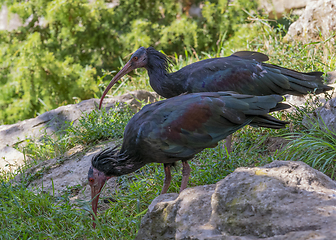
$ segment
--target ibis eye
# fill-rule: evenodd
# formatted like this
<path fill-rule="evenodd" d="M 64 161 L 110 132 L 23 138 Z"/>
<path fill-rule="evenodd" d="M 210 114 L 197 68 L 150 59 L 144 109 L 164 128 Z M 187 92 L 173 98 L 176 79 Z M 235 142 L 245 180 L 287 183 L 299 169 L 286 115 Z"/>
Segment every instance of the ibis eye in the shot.
<path fill-rule="evenodd" d="M 89 178 L 89 182 L 93 183 L 94 181 L 94 179 L 93 178 Z"/>
<path fill-rule="evenodd" d="M 138 57 L 135 56 L 134 58 L 133 56 L 133 60 L 136 60 L 134 61 L 138 60 Z"/>

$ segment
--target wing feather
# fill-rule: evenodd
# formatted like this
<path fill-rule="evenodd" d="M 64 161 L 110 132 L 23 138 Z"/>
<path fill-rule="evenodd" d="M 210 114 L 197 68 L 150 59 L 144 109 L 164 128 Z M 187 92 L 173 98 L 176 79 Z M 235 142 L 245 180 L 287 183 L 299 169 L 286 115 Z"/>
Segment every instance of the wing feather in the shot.
<path fill-rule="evenodd" d="M 253 120 L 255 116 L 266 114 L 282 100 L 282 96 L 259 96 L 243 95 L 225 92 L 219 92 L 217 93 L 204 93 L 190 94 L 169 99 L 166 104 L 162 104 L 149 115 L 148 122 L 154 122 L 147 129 L 147 133 L 143 132 L 142 136 L 149 144 L 152 148 L 154 146 L 168 156 L 182 158 L 189 158 L 205 148 L 217 146 L 217 142 L 248 124 Z M 264 123 L 257 122 L 253 125 L 273 125 L 268 121 Z"/>

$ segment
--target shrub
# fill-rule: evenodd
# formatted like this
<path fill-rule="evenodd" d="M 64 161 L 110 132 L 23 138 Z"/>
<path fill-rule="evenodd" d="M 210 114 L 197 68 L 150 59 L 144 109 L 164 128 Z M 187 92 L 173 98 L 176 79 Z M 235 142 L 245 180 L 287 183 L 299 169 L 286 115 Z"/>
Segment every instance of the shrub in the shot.
<path fill-rule="evenodd" d="M 169 55 L 176 52 L 181 53 L 186 49 L 194 49 L 198 51 L 208 51 L 216 48 L 217 40 L 224 36 L 228 38 L 232 37 L 242 23 L 246 23 L 247 12 L 256 8 L 256 2 L 247 0 L 227 1 L 229 0 L 207 1 L 203 4 L 203 17 L 193 18 L 187 15 L 188 4 L 175 0 L 162 1 L 154 0 L 149 1 L 135 0 L 128 1 L 122 0 L 112 9 L 103 1 L 94 1 L 90 2 L 82 0 L 56 1 L 43 0 L 25 1 L 15 1 L 1 0 L 2 5 L 6 4 L 12 13 L 17 13 L 21 18 L 24 25 L 13 31 L 0 31 L 0 87 L 1 91 L 0 100 L 0 123 L 12 123 L 16 121 L 32 117 L 59 106 L 100 95 L 101 78 L 104 74 L 103 69 L 111 70 L 120 64 L 118 56 L 126 56 L 141 46 L 153 46 Z M 189 2 L 198 5 L 201 1 L 196 1 Z"/>

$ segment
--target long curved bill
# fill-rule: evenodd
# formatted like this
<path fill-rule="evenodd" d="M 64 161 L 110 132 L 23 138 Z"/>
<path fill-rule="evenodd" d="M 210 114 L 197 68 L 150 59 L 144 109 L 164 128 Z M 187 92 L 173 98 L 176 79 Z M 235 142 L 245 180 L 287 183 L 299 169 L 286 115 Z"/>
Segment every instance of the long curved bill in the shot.
<path fill-rule="evenodd" d="M 99 109 L 101 109 L 102 103 L 104 98 L 113 85 L 120 79 L 125 75 L 133 70 L 134 70 L 134 66 L 133 68 L 130 61 L 128 61 L 122 69 L 116 74 L 107 87 L 104 92 L 100 100 Z"/>
<path fill-rule="evenodd" d="M 97 216 L 97 210 L 98 202 L 100 194 L 100 190 L 96 191 L 98 190 L 95 188 L 91 188 L 91 194 L 92 202 L 91 200 L 92 205 L 92 209 L 94 213 L 94 215 L 92 215 L 93 224 L 93 228 L 97 227 L 96 226 L 95 220 L 95 216 Z"/>

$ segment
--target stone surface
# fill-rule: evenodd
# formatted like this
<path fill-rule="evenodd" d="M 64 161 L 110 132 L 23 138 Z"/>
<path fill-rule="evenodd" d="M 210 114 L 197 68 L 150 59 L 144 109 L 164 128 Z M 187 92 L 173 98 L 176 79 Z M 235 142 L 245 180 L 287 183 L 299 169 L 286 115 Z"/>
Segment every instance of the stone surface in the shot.
<path fill-rule="evenodd" d="M 0 169 L 3 170 L 8 171 L 12 171 L 16 169 L 19 166 L 23 165 L 25 160 L 25 157 L 23 153 L 17 150 L 12 147 L 6 146 L 4 146 L 4 147 L 0 149 Z"/>
<path fill-rule="evenodd" d="M 181 194 L 167 194 L 159 196 L 152 202 L 146 215 L 143 217 L 137 239 L 215 239 L 242 240 L 263 238 L 269 240 L 292 239 L 336 239 L 336 183 L 322 173 L 301 162 L 276 161 L 263 167 L 247 168 L 239 168 L 216 184 L 185 189 Z"/>
<path fill-rule="evenodd" d="M 331 36 L 336 30 L 336 0 L 313 0 L 309 1 L 305 9 L 299 19 L 290 26 L 287 34 L 284 40 L 289 41 L 298 40 L 306 43 L 320 39 L 320 33 L 322 36 L 323 40 L 325 40 Z M 335 43 L 335 36 L 329 41 L 333 44 Z"/>
<path fill-rule="evenodd" d="M 269 16 L 270 19 L 279 18 L 283 17 L 283 15 L 292 11 L 293 10 L 305 8 L 306 6 L 311 0 L 294 0 L 296 1 L 288 0 L 259 0 L 259 9 L 264 9 L 265 11 Z"/>
<path fill-rule="evenodd" d="M 91 192 L 88 183 L 87 176 L 92 157 L 100 151 L 108 147 L 113 147 L 116 145 L 112 142 L 102 144 L 88 150 L 81 146 L 77 146 L 65 153 L 63 157 L 55 158 L 48 161 L 45 161 L 27 170 L 24 174 L 20 174 L 15 177 L 13 181 L 15 183 L 20 182 L 23 180 L 31 179 L 27 184 L 27 188 L 37 193 L 44 191 L 56 197 L 62 195 L 66 190 L 71 196 L 70 200 L 83 200 L 87 201 L 91 199 Z M 112 196 L 112 192 L 117 185 L 114 177 L 107 182 L 101 195 L 101 202 L 104 198 Z M 104 204 L 100 203 L 98 208 L 104 208 Z"/>
<path fill-rule="evenodd" d="M 320 98 L 318 103 L 323 103 L 323 105 L 319 107 L 311 114 L 305 115 L 302 124 L 309 128 L 318 121 L 319 125 L 330 130 L 336 134 L 336 91 L 335 93 L 336 84 L 331 84 L 330 86 L 334 87 L 334 90 L 327 92 L 330 100 L 326 101 L 326 99 L 320 94 Z M 296 106 L 303 106 L 307 99 L 305 98 L 295 97 L 290 99 L 290 103 Z M 327 73 L 328 82 L 335 82 L 336 78 L 336 71 Z M 316 105 L 314 102 L 309 103 L 311 106 Z"/>
<path fill-rule="evenodd" d="M 9 168 L 4 166 L 8 164 L 15 166 L 13 163 L 23 164 L 24 159 L 23 154 L 14 154 L 15 150 L 13 146 L 23 144 L 26 139 L 38 139 L 46 134 L 50 135 L 55 132 L 63 129 L 71 122 L 76 123 L 83 113 L 87 113 L 98 108 L 99 99 L 88 99 L 90 100 L 85 100 L 77 104 L 72 104 L 60 107 L 56 109 L 46 112 L 35 118 L 29 119 L 10 125 L 4 125 L 0 126 L 0 167 L 4 170 L 9 170 Z M 114 107 L 117 102 L 126 103 L 130 105 L 134 110 L 141 108 L 141 101 L 147 103 L 156 101 L 159 97 L 156 93 L 146 92 L 148 91 L 138 90 L 117 97 L 107 98 L 104 99 L 103 106 L 108 110 Z"/>
<path fill-rule="evenodd" d="M 336 84 L 334 83 L 332 84 L 327 84 L 335 89 L 328 91 L 325 93 L 318 94 L 314 96 L 314 95 L 297 96 L 289 95 L 285 95 L 286 100 L 285 102 L 293 106 L 300 107 L 302 107 L 306 105 L 304 104 L 308 104 L 312 107 L 319 107 L 319 105 L 326 103 L 326 95 L 328 99 L 336 97 Z M 329 75 L 329 79 L 331 79 L 332 81 L 336 80 L 330 76 L 332 75 Z M 286 111 L 293 111 L 294 109 L 295 108 L 291 108 Z"/>
<path fill-rule="evenodd" d="M 323 128 L 327 128 L 328 129 L 334 133 L 336 133 L 336 98 L 333 98 L 324 104 L 324 106 L 318 108 L 311 114 L 306 115 L 303 119 L 303 124 L 308 128 L 309 128 L 318 121 L 319 125 Z"/>

